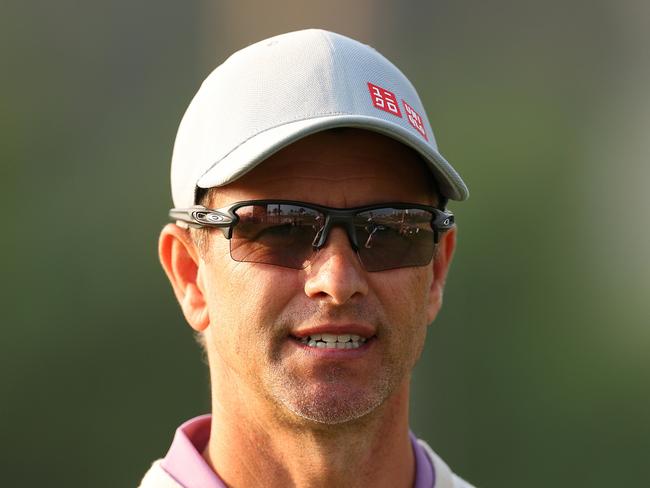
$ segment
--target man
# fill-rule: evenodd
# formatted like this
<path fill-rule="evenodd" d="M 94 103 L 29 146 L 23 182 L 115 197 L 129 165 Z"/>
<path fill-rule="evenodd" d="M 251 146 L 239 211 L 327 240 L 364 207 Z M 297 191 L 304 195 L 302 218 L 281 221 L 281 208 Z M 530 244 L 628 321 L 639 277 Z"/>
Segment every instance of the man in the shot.
<path fill-rule="evenodd" d="M 159 247 L 160 259 L 189 325 L 201 336 L 211 373 L 212 414 L 193 419 L 180 426 L 166 458 L 153 463 L 140 487 L 285 487 L 289 486 L 376 487 L 469 487 L 424 443 L 409 433 L 408 402 L 411 371 L 423 349 L 427 328 L 440 310 L 444 283 L 455 245 L 454 217 L 444 209 L 449 198 L 463 201 L 469 194 L 459 175 L 440 155 L 417 93 L 401 72 L 372 48 L 337 34 L 308 29 L 264 40 L 233 55 L 207 78 L 190 105 L 179 127 L 172 160 L 173 223 L 163 228 Z"/>

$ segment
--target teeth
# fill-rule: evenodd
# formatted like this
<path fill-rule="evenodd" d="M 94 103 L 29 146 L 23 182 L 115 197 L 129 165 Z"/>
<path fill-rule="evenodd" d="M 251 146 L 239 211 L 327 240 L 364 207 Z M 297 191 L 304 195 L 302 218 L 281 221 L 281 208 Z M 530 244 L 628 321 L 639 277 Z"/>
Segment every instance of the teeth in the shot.
<path fill-rule="evenodd" d="M 331 334 L 322 334 L 322 340 L 328 343 L 336 343 L 338 340 L 339 336 Z M 343 341 L 338 341 L 341 342 L 345 342 Z"/>
<path fill-rule="evenodd" d="M 327 343 L 345 343 L 350 341 L 357 342 L 364 342 L 367 340 L 357 335 L 344 334 L 340 335 L 330 334 L 315 334 L 302 339 L 303 342 L 316 341 L 322 340 Z"/>
<path fill-rule="evenodd" d="M 325 334 L 314 334 L 300 339 L 301 343 L 310 347 L 334 349 L 354 349 L 358 348 L 368 340 L 356 334 L 342 334 L 340 335 L 324 333 Z"/>

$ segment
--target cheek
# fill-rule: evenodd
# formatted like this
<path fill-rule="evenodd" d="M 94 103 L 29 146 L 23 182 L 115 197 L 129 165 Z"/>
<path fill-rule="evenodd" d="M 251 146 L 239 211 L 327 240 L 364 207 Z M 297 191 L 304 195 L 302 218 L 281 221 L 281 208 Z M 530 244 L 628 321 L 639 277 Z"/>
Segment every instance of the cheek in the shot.
<path fill-rule="evenodd" d="M 392 340 L 396 348 L 406 357 L 411 357 L 413 365 L 422 352 L 426 337 L 428 321 L 429 301 L 429 292 L 432 280 L 427 268 L 412 268 L 390 271 L 392 276 L 378 280 L 377 286 L 379 291 L 377 296 L 385 315 L 385 319 L 394 334 Z"/>
<path fill-rule="evenodd" d="M 375 287 L 378 298 L 384 309 L 396 323 L 411 327 L 416 327 L 427 323 L 427 315 L 432 279 L 430 268 L 426 267 L 407 268 L 388 271 L 392 276 L 378 276 Z"/>
<path fill-rule="evenodd" d="M 271 266 L 235 262 L 228 256 L 227 260 L 211 263 L 209 272 L 207 296 L 211 331 L 216 348 L 225 345 L 237 354 L 246 355 L 250 351 L 263 349 L 277 332 L 278 319 L 298 290 L 294 271 Z"/>

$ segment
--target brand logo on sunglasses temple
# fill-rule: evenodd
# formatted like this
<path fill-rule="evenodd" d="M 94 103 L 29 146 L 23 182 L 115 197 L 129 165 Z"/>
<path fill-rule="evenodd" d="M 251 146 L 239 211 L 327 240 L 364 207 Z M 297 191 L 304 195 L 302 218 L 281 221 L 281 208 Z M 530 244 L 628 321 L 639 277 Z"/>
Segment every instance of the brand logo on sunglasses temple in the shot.
<path fill-rule="evenodd" d="M 197 211 L 193 213 L 193 217 L 198 221 L 204 223 L 221 223 L 228 222 L 232 219 L 224 215 L 215 212 Z"/>

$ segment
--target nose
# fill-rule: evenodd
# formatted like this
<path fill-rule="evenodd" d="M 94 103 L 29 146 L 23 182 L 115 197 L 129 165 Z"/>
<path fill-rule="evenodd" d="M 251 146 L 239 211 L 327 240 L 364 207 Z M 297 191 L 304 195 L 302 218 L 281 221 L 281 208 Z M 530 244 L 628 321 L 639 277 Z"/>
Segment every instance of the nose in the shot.
<path fill-rule="evenodd" d="M 305 284 L 305 294 L 311 298 L 320 298 L 329 300 L 332 304 L 341 305 L 357 297 L 366 295 L 368 291 L 368 283 L 366 279 L 366 272 L 362 267 L 358 257 L 352 247 L 346 232 L 342 229 L 337 227 L 332 229 L 328 237 L 326 245 L 313 255 L 309 268 L 306 269 L 307 277 Z"/>

